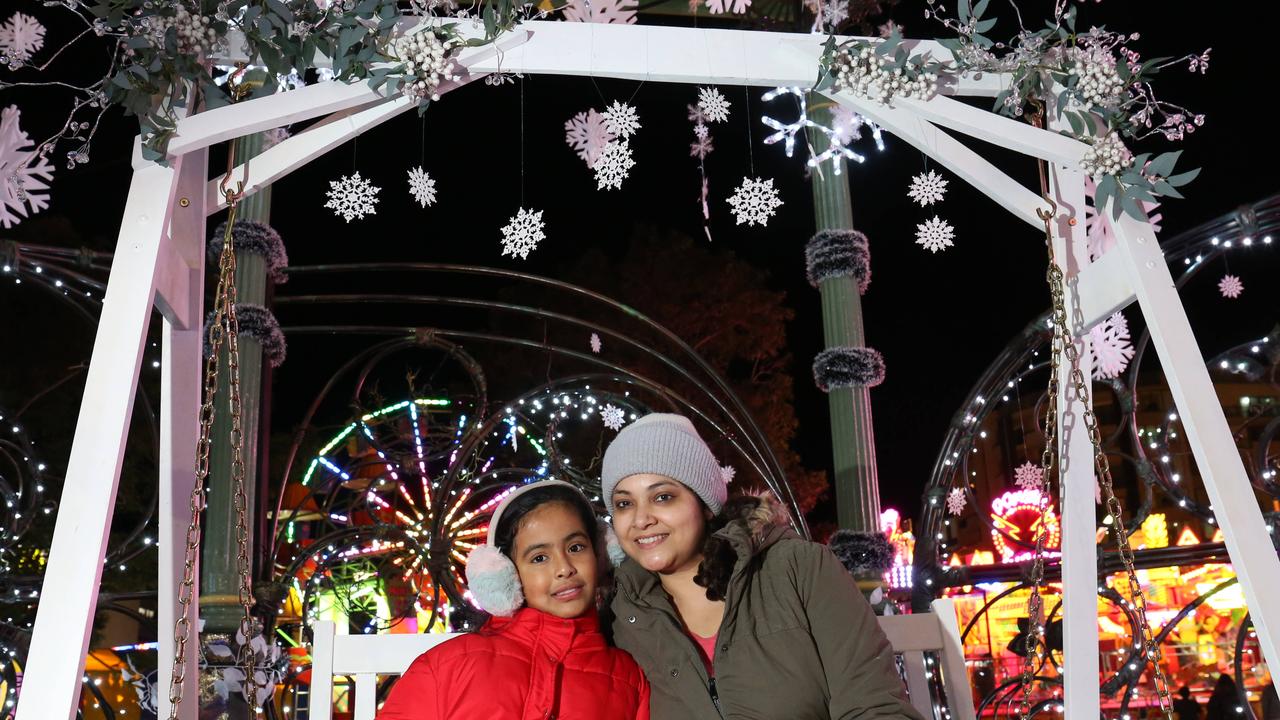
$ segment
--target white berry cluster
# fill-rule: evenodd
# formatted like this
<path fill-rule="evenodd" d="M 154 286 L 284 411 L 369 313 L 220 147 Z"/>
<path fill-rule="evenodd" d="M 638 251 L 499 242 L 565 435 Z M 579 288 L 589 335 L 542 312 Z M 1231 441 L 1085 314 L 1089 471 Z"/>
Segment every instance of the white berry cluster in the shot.
<path fill-rule="evenodd" d="M 837 54 L 831 65 L 835 88 L 839 91 L 849 90 L 856 94 L 887 105 L 893 98 L 902 97 L 927 100 L 933 97 L 937 90 L 937 73 L 906 68 L 891 68 L 892 60 L 877 53 L 871 45 L 847 49 Z"/>
<path fill-rule="evenodd" d="M 1086 106 L 1094 105 L 1111 107 L 1118 104 L 1125 85 L 1116 70 L 1116 60 L 1108 54 L 1091 53 L 1081 55 L 1076 61 L 1072 72 L 1080 78 L 1075 89 Z"/>
<path fill-rule="evenodd" d="M 403 60 L 406 74 L 411 77 L 405 84 L 404 92 L 409 95 L 435 100 L 439 99 L 438 89 L 443 82 L 461 79 L 455 72 L 453 51 L 463 43 L 455 37 L 441 37 L 436 32 L 426 31 L 402 37 L 395 42 L 396 55 Z"/>
<path fill-rule="evenodd" d="M 176 29 L 178 51 L 185 54 L 199 54 L 213 49 L 218 43 L 218 36 L 211 24 L 211 19 L 203 14 L 191 14 L 184 5 L 179 4 L 176 9 L 176 15 L 165 24 Z"/>
<path fill-rule="evenodd" d="M 1116 175 L 1131 166 L 1133 162 L 1133 156 L 1120 138 L 1118 133 L 1111 133 L 1099 140 L 1087 150 L 1081 160 L 1081 169 L 1097 181 L 1107 175 Z"/>

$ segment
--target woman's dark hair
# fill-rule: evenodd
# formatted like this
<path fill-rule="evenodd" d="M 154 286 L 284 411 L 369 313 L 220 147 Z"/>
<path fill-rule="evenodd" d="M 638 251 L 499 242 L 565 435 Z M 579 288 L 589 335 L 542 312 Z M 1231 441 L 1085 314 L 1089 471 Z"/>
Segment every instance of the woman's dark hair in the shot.
<path fill-rule="evenodd" d="M 562 485 L 548 485 L 547 487 L 531 490 L 516 498 L 502 512 L 495 534 L 495 546 L 505 555 L 511 557 L 514 547 L 514 541 L 524 517 L 539 506 L 550 503 L 562 503 L 573 509 L 579 516 L 581 520 L 594 549 L 598 548 L 601 541 L 598 524 L 594 510 L 579 491 Z"/>
<path fill-rule="evenodd" d="M 733 520 L 744 518 L 761 505 L 761 498 L 749 495 L 733 497 L 726 501 L 720 513 L 708 520 L 702 550 L 703 558 L 694 577 L 694 583 L 706 589 L 707 600 L 716 601 L 724 600 L 727 594 L 728 585 L 738 558 L 736 552 L 727 539 L 715 534 Z M 699 499 L 700 505 L 707 511 L 706 505 Z"/>

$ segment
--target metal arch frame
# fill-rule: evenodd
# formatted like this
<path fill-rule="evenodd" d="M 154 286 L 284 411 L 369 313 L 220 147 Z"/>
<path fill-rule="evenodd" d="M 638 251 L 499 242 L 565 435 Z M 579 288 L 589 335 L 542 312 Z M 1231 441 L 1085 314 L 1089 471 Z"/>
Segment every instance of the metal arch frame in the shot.
<path fill-rule="evenodd" d="M 17 719 L 73 718 L 80 695 L 84 659 L 150 312 L 155 304 L 163 316 L 159 618 L 161 676 L 173 663 L 171 638 L 181 566 L 185 499 L 192 488 L 198 405 L 204 221 L 219 205 L 209 197 L 208 147 L 242 135 L 327 115 L 326 119 L 254 160 L 245 186 L 251 192 L 305 164 L 308 160 L 413 106 L 407 100 L 357 85 L 327 83 L 192 115 L 179 121 L 167 166 L 143 160 L 135 143 L 133 177 L 82 402 L 57 520 Z M 1067 302 L 1076 337 L 1115 310 L 1137 300 L 1146 319 L 1243 588 L 1266 657 L 1280 665 L 1274 633 L 1280 632 L 1280 605 L 1263 603 L 1263 597 L 1280 597 L 1280 567 L 1193 334 L 1150 223 L 1125 216 L 1114 225 L 1118 246 L 1090 266 L 1084 253 L 1083 178 L 1077 169 L 1086 145 L 940 96 L 929 101 L 900 100 L 889 109 L 843 92 L 832 96 L 903 138 L 1030 224 L 1042 199 L 940 129 L 939 125 L 1050 162 L 1055 199 L 1060 209 L 1056 242 L 1068 281 Z M 490 72 L 608 76 L 661 82 L 812 87 L 823 36 L 744 31 L 582 23 L 528 22 L 489 45 L 462 51 L 463 79 L 441 89 L 446 92 Z M 1096 684 L 1096 586 L 1093 580 L 1092 474 L 1078 399 L 1067 398 L 1062 416 L 1067 495 L 1062 504 L 1066 585 L 1063 617 L 1070 625 L 1065 699 L 1070 717 L 1096 719 L 1099 701 Z M 959 95 L 994 95 L 1005 77 L 964 75 L 943 92 Z M 186 697 L 195 697 L 195 667 L 187 672 Z M 941 58 L 950 55 L 934 44 L 916 43 Z M 184 705 L 183 718 L 195 718 L 193 703 Z M 169 712 L 167 697 L 161 697 L 161 714 Z"/>

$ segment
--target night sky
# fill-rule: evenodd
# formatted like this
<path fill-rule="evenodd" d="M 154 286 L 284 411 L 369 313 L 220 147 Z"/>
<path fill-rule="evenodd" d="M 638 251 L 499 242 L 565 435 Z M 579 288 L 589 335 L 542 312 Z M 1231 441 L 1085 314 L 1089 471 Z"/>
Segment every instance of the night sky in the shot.
<path fill-rule="evenodd" d="M 533 76 L 497 88 L 479 82 L 448 95 L 421 118 L 411 112 L 326 155 L 274 187 L 272 224 L 284 237 L 292 264 L 400 260 L 484 264 L 550 275 L 592 246 L 619 254 L 635 223 L 702 238 L 697 163 L 687 155 L 692 135 L 685 105 L 696 101 L 696 87 L 604 79 Z M 860 144 L 869 160 L 849 171 L 855 225 L 871 239 L 873 281 L 864 301 L 867 343 L 885 354 L 887 380 L 872 392 L 884 503 L 913 513 L 945 428 L 973 381 L 1007 342 L 1047 306 L 1041 236 L 947 173 L 950 191 L 942 205 L 921 209 L 905 197 L 909 179 L 932 165 L 906 143 L 888 135 L 885 153 Z M 1080 5 L 1083 20 L 1144 35 L 1132 46 L 1148 57 L 1214 50 L 1206 76 L 1170 68 L 1156 87 L 1162 97 L 1208 115 L 1205 126 L 1187 139 L 1181 168 L 1203 167 L 1199 178 L 1163 209 L 1164 235 L 1183 231 L 1276 191 L 1271 169 L 1280 158 L 1266 106 L 1271 89 L 1261 51 L 1273 44 L 1274 12 L 1257 3 L 1204 4 L 1110 0 Z M 807 466 L 819 469 L 831 461 L 826 399 L 812 384 L 809 363 L 822 346 L 819 296 L 804 279 L 803 245 L 813 233 L 812 205 L 802 149 L 788 160 L 780 145 L 765 146 L 761 112 L 790 117 L 790 103 L 761 104 L 761 89 L 721 87 L 733 106 L 730 122 L 713 127 L 715 150 L 708 158 L 714 243 L 767 270 L 774 288 L 785 291 L 797 317 L 789 329 L 800 423 L 798 445 Z M 95 143 L 91 164 L 71 173 L 60 168 L 45 221 L 25 223 L 0 236 L 47 243 L 50 224 L 73 229 L 57 240 L 110 250 L 119 225 L 129 176 L 128 160 L 134 120 L 113 113 Z M 632 97 L 644 127 L 631 143 L 637 163 L 621 191 L 597 192 L 591 173 L 565 143 L 563 125 L 574 113 Z M 1280 317 L 1274 300 L 1255 296 L 1236 313 L 1191 312 L 1206 355 L 1264 332 Z M 725 198 L 747 173 L 774 179 L 785 204 L 765 229 L 734 225 Z M 355 170 L 383 188 L 377 215 L 348 225 L 322 207 L 329 180 Z M 527 262 L 500 257 L 499 229 L 523 202 L 524 206 L 544 209 L 548 238 Z M 915 226 L 937 213 L 956 226 L 956 247 L 932 255 L 912 242 Z M 43 137 L 61 108 L 29 92 L 13 92 L 28 132 Z M 424 211 L 404 191 L 405 171 L 421 160 L 439 187 L 439 205 Z M 902 2 L 891 13 L 911 37 L 934 37 L 942 28 L 922 18 L 923 2 Z M 1026 184 L 1035 186 L 1035 163 L 975 142 L 969 143 Z M 281 367 L 277 383 L 305 386 L 310 365 L 302 357 Z M 297 390 L 277 399 L 278 430 L 300 414 Z M 1049 2 L 1018 3 L 1028 22 L 1051 11 Z M 1007 4 L 996 2 L 990 13 L 1008 14 Z M 1142 151 L 1171 149 L 1154 141 Z"/>

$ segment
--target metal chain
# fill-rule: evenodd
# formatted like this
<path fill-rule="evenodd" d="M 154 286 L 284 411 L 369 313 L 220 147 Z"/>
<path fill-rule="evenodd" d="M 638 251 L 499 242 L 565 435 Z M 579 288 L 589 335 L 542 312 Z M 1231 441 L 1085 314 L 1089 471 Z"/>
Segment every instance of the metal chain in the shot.
<path fill-rule="evenodd" d="M 206 357 L 196 457 L 195 483 L 190 496 L 190 521 L 187 529 L 183 576 L 178 595 L 179 610 L 174 629 L 175 649 L 169 692 L 170 707 L 169 720 L 176 720 L 184 694 L 187 642 L 191 626 L 191 604 L 194 592 L 195 572 L 201 541 L 200 512 L 204 505 L 204 490 L 209 472 L 212 429 L 216 415 L 217 381 L 220 371 L 220 354 L 223 343 L 227 342 L 230 400 L 232 474 L 237 525 L 239 587 L 238 598 L 244 612 L 240 621 L 241 644 L 239 661 L 245 674 L 244 687 L 253 715 L 257 715 L 257 681 L 250 641 L 255 629 L 251 611 L 253 600 L 248 552 L 247 498 L 246 493 L 239 374 L 238 321 L 235 309 L 235 250 L 232 235 L 240 192 L 223 187 L 229 211 L 219 262 L 219 273 L 214 305 L 214 316 L 209 329 L 210 354 Z"/>
<path fill-rule="evenodd" d="M 1052 298 L 1053 339 L 1051 349 L 1051 376 L 1045 420 L 1046 445 L 1042 460 L 1045 484 L 1050 481 L 1049 469 L 1054 467 L 1056 459 L 1057 423 L 1056 410 L 1060 376 L 1060 357 L 1065 354 L 1069 364 L 1069 380 L 1083 409 L 1083 419 L 1091 444 L 1096 475 L 1111 522 L 1112 533 L 1125 571 L 1131 603 L 1138 617 L 1137 638 L 1134 645 L 1145 662 L 1152 665 L 1157 698 L 1166 720 L 1172 720 L 1172 703 L 1168 681 L 1163 669 L 1161 648 L 1154 640 L 1147 614 L 1146 599 L 1137 575 L 1127 530 L 1122 519 L 1123 509 L 1114 491 L 1109 462 L 1103 447 L 1099 425 L 1092 407 L 1090 386 L 1081 370 L 1079 349 L 1067 335 L 1068 319 L 1065 304 L 1064 277 L 1055 257 L 1051 222 L 1057 205 L 1051 211 L 1036 210 L 1044 224 L 1048 257 L 1047 278 Z M 1024 720 L 1030 716 L 1030 695 L 1035 665 L 1040 659 L 1040 639 L 1043 635 L 1042 601 L 1038 592 L 1043 579 L 1043 543 L 1045 529 L 1042 523 L 1037 533 L 1035 556 L 1032 568 L 1032 594 L 1028 604 L 1029 627 L 1027 641 L 1028 652 L 1023 665 L 1023 694 L 1018 714 Z M 1042 497 L 1042 507 L 1047 497 L 1046 492 Z"/>

